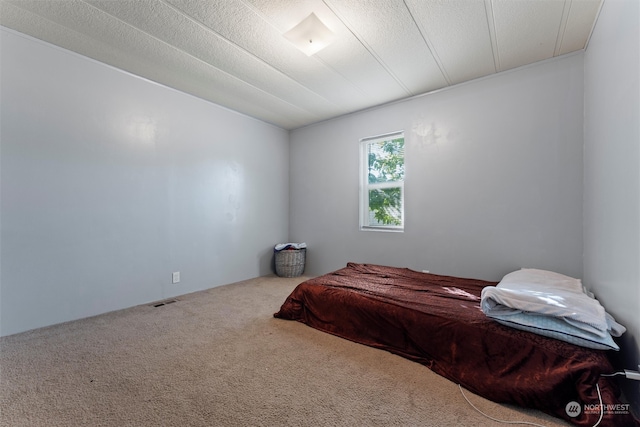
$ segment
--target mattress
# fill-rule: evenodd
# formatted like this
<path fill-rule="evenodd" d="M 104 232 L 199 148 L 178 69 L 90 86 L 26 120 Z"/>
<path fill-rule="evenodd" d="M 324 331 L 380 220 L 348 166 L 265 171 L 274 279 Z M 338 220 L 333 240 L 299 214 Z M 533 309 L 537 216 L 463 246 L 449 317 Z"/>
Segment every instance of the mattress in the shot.
<path fill-rule="evenodd" d="M 580 426 L 594 426 L 600 419 L 598 385 L 604 405 L 620 404 L 617 387 L 611 378 L 599 375 L 614 372 L 606 351 L 586 348 L 555 339 L 508 327 L 487 317 L 480 308 L 482 288 L 497 284 L 481 280 L 429 274 L 403 268 L 366 264 L 348 263 L 345 268 L 303 282 L 294 289 L 274 317 L 298 321 L 319 330 L 362 344 L 385 350 L 422 364 L 438 374 L 475 393 L 496 402 L 514 404 L 543 411 Z M 638 425 L 631 415 L 604 411 L 600 426 Z"/>

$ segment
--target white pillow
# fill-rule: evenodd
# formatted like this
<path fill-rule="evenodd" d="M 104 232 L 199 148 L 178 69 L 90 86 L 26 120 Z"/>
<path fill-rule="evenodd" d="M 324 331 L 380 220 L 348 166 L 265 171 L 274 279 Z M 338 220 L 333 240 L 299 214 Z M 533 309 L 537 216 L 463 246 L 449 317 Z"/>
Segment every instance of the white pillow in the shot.
<path fill-rule="evenodd" d="M 610 336 L 619 336 L 626 330 L 613 319 L 593 296 L 586 293 L 579 279 L 546 270 L 530 269 L 523 269 L 507 274 L 497 286 L 483 288 L 481 305 L 483 312 L 502 324 L 587 347 L 602 349 L 619 349 Z"/>
<path fill-rule="evenodd" d="M 583 293 L 583 288 L 581 280 L 555 272 L 544 270 L 523 268 L 505 275 L 497 286 L 499 288 L 505 288 L 517 290 L 524 289 L 540 288 L 558 289 L 576 292 Z"/>

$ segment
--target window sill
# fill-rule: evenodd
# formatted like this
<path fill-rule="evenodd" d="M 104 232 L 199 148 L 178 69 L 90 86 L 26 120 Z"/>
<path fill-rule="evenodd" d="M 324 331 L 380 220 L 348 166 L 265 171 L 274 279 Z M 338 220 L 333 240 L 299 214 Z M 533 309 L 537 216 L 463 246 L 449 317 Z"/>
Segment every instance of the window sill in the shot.
<path fill-rule="evenodd" d="M 361 226 L 359 231 L 368 231 L 381 232 L 402 233 L 404 232 L 404 228 L 396 227 L 385 227 Z"/>

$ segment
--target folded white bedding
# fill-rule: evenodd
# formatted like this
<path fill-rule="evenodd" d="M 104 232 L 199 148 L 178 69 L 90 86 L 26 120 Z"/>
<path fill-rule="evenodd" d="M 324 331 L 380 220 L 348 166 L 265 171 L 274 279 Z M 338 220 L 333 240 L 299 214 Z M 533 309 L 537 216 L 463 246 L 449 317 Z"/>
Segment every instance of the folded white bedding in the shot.
<path fill-rule="evenodd" d="M 506 275 L 498 285 L 483 288 L 481 299 L 481 308 L 486 315 L 506 325 L 570 342 L 574 344 L 591 348 L 606 349 L 620 349 L 610 336 L 620 336 L 626 329 L 615 321 L 605 310 L 599 302 L 585 293 L 580 280 L 546 270 L 522 269 Z"/>
<path fill-rule="evenodd" d="M 275 245 L 274 249 L 276 252 L 287 249 L 302 249 L 307 247 L 307 244 L 304 242 L 300 243 L 280 243 L 276 245 Z"/>

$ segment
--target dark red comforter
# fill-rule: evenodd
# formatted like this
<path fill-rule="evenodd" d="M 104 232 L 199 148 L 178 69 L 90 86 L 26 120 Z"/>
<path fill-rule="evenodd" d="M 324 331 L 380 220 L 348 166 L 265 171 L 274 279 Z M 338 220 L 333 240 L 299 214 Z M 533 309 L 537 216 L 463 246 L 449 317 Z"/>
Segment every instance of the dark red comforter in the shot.
<path fill-rule="evenodd" d="M 501 325 L 485 316 L 479 305 L 482 288 L 494 282 L 421 273 L 408 269 L 365 264 L 349 263 L 345 268 L 301 283 L 288 297 L 275 317 L 299 321 L 317 329 L 363 344 L 389 351 L 425 365 L 435 372 L 480 395 L 497 402 L 511 403 L 541 410 L 581 426 L 593 426 L 599 420 L 600 412 L 593 409 L 599 402 L 595 384 L 599 384 L 604 405 L 620 403 L 617 398 L 617 389 L 610 379 L 598 375 L 613 372 L 605 351 L 589 349 Z M 606 411 L 600 426 L 637 425 L 631 416 Z M 570 402 L 579 402 L 581 414 L 571 418 L 565 409 Z"/>

